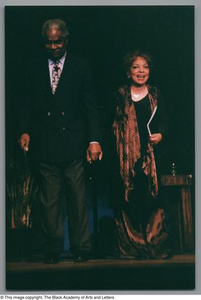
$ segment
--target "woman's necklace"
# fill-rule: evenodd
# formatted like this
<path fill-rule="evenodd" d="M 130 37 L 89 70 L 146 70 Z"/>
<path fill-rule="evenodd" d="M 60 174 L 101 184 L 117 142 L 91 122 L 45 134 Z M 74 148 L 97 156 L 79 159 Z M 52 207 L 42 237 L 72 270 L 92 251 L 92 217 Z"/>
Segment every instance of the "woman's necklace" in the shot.
<path fill-rule="evenodd" d="M 146 85 L 145 87 L 141 92 L 140 90 L 137 94 L 131 87 L 131 90 L 132 100 L 138 102 L 136 101 L 140 101 L 143 97 L 144 99 L 144 97 L 147 93 L 148 91 Z"/>
<path fill-rule="evenodd" d="M 132 93 L 132 97 L 133 95 L 136 99 L 140 97 L 139 96 L 142 94 L 140 93 L 138 94 Z"/>

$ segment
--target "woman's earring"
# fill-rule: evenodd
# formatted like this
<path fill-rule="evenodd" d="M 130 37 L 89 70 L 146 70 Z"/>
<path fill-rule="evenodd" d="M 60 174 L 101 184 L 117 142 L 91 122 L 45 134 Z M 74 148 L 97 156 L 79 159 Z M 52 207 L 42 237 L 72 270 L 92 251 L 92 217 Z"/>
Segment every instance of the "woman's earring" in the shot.
<path fill-rule="evenodd" d="M 127 74 L 127 78 L 129 79 L 131 77 L 130 74 Z"/>

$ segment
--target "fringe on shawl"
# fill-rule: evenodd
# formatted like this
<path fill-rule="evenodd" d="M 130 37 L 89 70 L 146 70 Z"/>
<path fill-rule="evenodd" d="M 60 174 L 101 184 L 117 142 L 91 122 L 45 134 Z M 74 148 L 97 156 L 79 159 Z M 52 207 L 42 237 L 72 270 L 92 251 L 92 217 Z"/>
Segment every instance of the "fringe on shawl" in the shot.
<path fill-rule="evenodd" d="M 141 150 L 139 133 L 135 109 L 131 99 L 130 89 L 127 85 L 119 88 L 119 96 L 117 100 L 117 104 L 115 118 L 113 124 L 113 132 L 116 138 L 116 145 L 117 153 L 119 157 L 120 165 L 120 173 L 124 183 L 125 187 L 125 201 L 128 201 L 129 192 L 134 189 L 133 182 L 133 178 L 135 175 L 135 165 L 137 161 L 141 156 L 140 150 Z M 149 187 L 149 191 L 154 198 L 157 197 L 158 191 L 158 187 L 156 167 L 154 155 L 153 147 L 149 141 L 146 155 L 143 158 L 142 171 L 147 175 L 148 179 Z M 157 103 L 157 89 L 152 87 L 148 86 L 148 95 L 152 113 Z"/>

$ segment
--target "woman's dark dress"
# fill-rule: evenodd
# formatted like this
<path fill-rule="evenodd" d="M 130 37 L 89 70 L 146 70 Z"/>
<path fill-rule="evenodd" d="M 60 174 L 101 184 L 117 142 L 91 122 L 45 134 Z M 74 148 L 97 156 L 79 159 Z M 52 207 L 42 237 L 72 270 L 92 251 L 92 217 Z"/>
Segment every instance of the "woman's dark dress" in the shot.
<path fill-rule="evenodd" d="M 117 231 L 117 242 L 120 255 L 125 256 L 131 256 L 137 259 L 153 258 L 160 257 L 167 257 L 167 247 L 168 236 L 165 224 L 165 216 L 164 211 L 161 207 L 161 201 L 160 196 L 156 199 L 152 198 L 148 190 L 148 181 L 146 176 L 142 171 L 142 158 L 145 153 L 146 155 L 147 146 L 149 137 L 147 128 L 147 124 L 151 116 L 151 110 L 148 96 L 137 102 L 134 102 L 137 119 L 140 138 L 141 150 L 141 157 L 137 162 L 135 166 L 136 175 L 134 177 L 134 190 L 131 191 L 128 202 L 122 201 L 115 203 L 115 220 Z M 118 179 L 115 183 L 116 187 L 122 184 L 120 176 L 117 175 Z M 118 190 L 119 195 L 121 195 Z"/>

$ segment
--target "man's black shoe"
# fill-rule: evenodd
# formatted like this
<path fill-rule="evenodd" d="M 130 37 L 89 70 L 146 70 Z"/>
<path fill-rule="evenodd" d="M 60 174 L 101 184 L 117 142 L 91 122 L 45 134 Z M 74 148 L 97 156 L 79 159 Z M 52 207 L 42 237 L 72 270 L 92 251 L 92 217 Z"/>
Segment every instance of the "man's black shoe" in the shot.
<path fill-rule="evenodd" d="M 59 262 L 59 257 L 57 256 L 53 257 L 45 257 L 44 262 L 46 264 L 55 264 Z"/>
<path fill-rule="evenodd" d="M 89 260 L 90 259 L 86 256 L 77 255 L 75 256 L 74 257 L 74 262 L 85 262 Z"/>

